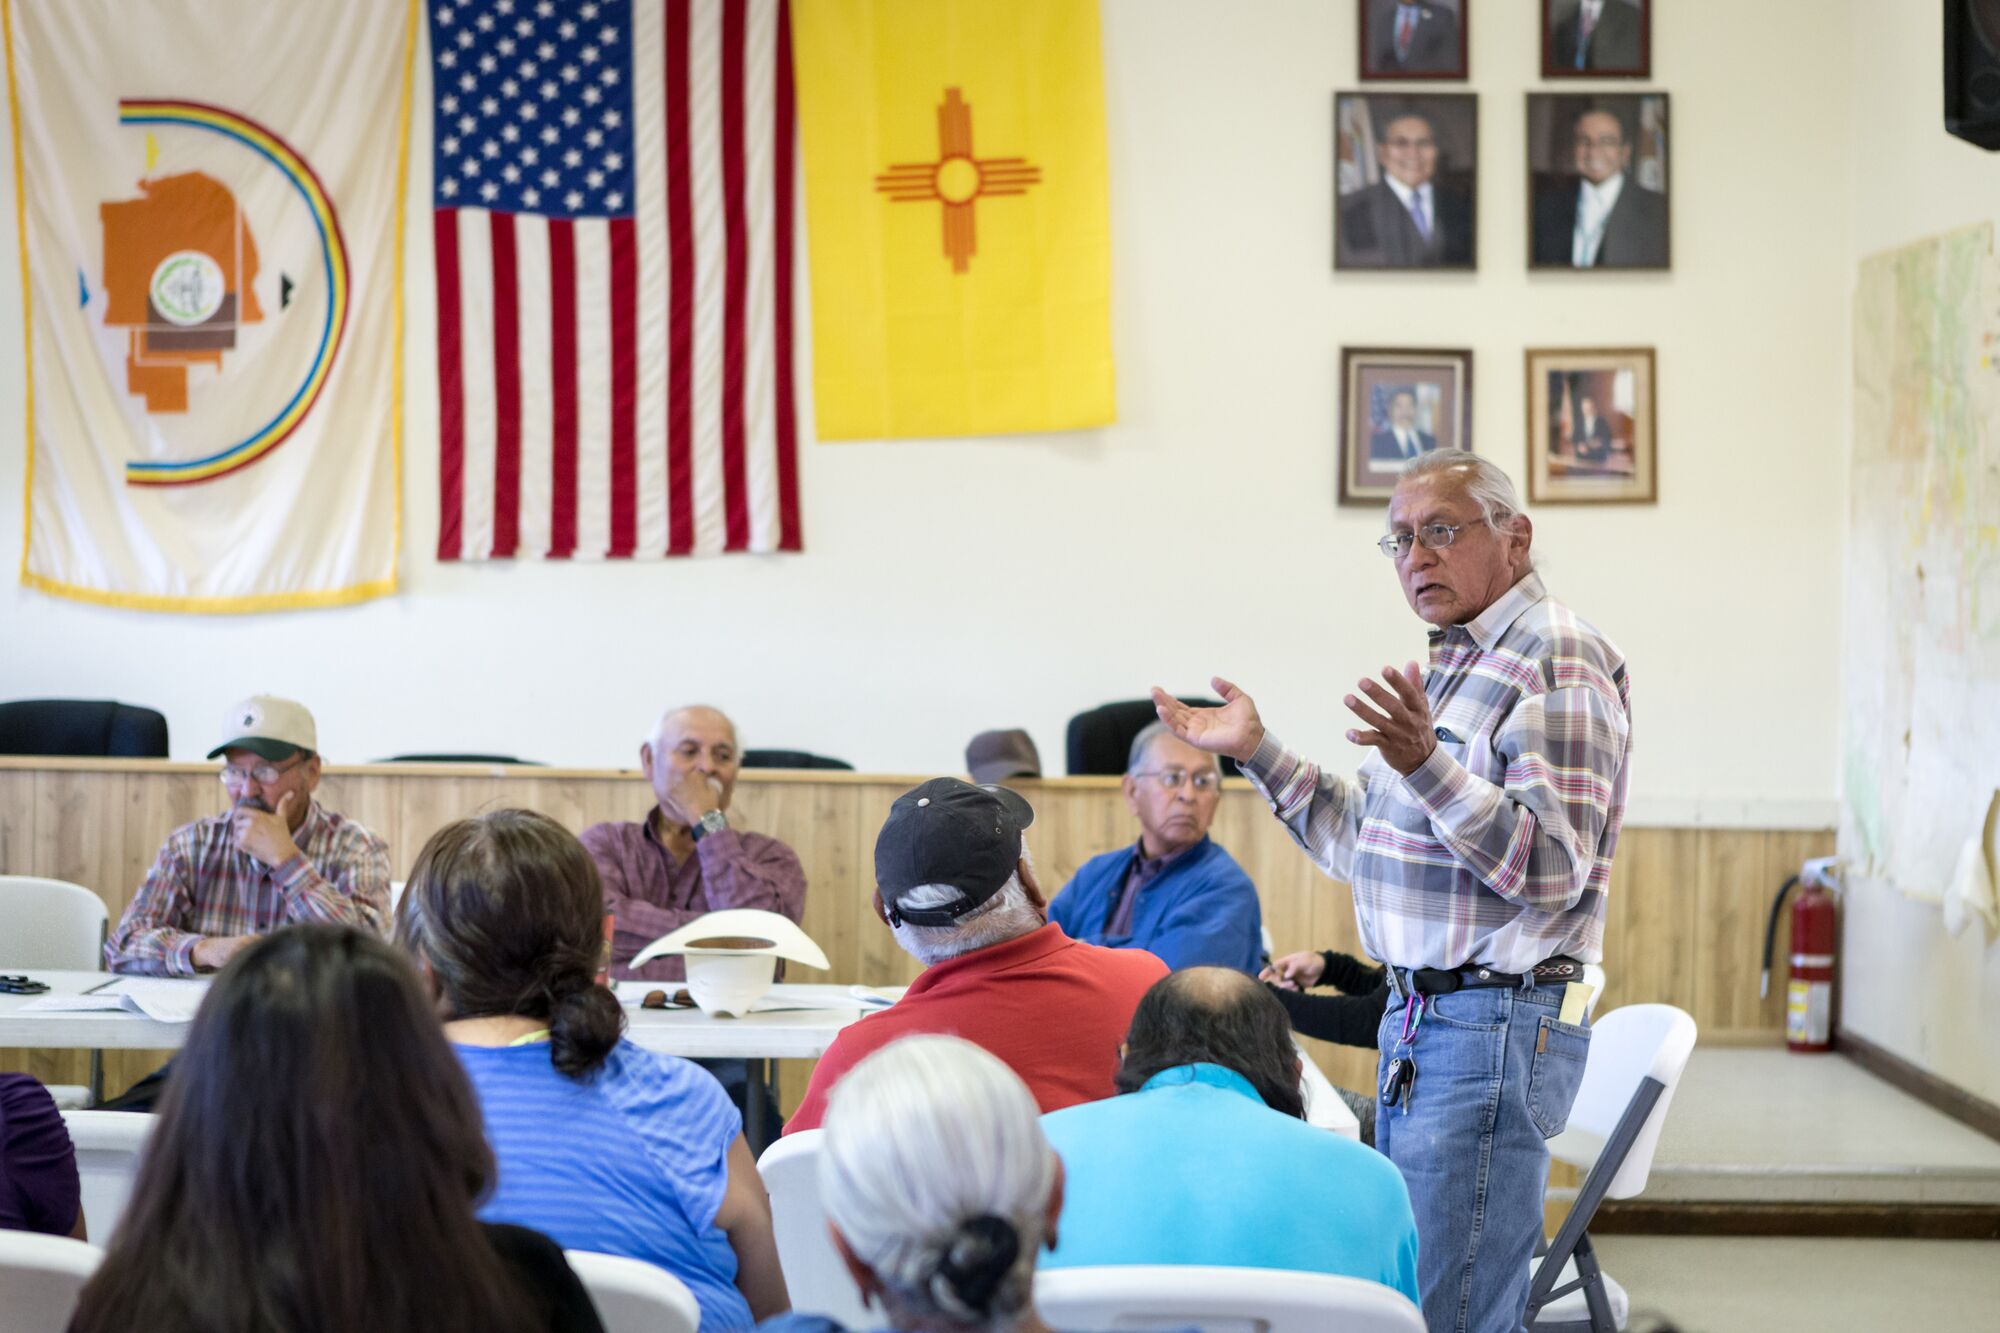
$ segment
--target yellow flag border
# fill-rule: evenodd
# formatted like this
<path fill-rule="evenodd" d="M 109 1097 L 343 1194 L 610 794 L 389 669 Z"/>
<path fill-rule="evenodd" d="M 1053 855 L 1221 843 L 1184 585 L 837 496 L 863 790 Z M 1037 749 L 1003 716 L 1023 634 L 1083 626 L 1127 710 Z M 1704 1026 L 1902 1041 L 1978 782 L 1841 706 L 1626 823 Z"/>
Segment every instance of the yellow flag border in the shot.
<path fill-rule="evenodd" d="M 19 584 L 48 594 L 85 603 L 129 609 L 205 614 L 240 614 L 349 605 L 396 593 L 401 552 L 404 390 L 405 263 L 411 120 L 418 17 L 421 0 L 407 0 L 399 113 L 392 307 L 392 559 L 389 577 L 332 589 L 226 597 L 181 597 L 117 592 L 67 583 L 31 572 L 34 465 L 36 444 L 33 321 L 23 152 L 11 0 L 0 0 L 0 37 L 4 37 L 22 299 L 25 382 L 25 477 L 23 487 L 23 541 L 19 572 Z"/>

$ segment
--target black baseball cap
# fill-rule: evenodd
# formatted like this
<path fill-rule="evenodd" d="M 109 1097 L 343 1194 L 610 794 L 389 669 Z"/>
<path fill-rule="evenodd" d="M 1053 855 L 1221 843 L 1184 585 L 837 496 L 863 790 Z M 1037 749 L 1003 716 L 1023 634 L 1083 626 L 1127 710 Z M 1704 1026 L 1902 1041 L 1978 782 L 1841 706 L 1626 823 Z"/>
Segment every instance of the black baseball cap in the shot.
<path fill-rule="evenodd" d="M 892 925 L 951 926 L 994 896 L 1013 875 L 1021 854 L 1021 834 L 1034 820 L 1033 808 L 1019 794 L 997 785 L 975 785 L 953 778 L 935 778 L 896 798 L 874 848 L 877 886 Z M 945 884 L 960 890 L 959 899 L 914 909 L 902 909 L 899 897 L 917 886 Z"/>

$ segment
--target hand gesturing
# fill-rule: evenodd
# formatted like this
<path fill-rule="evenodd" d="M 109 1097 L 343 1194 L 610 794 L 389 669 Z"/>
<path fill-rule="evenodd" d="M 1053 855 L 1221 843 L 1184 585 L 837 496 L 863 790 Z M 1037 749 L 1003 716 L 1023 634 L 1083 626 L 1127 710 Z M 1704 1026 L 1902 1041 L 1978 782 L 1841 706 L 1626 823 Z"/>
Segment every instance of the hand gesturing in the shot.
<path fill-rule="evenodd" d="M 1342 701 L 1368 728 L 1347 730 L 1346 737 L 1353 743 L 1378 749 L 1389 767 L 1406 776 L 1422 765 L 1436 747 L 1437 739 L 1417 664 L 1413 660 L 1400 671 L 1385 666 L 1381 683 L 1365 677 L 1357 685 L 1368 701 L 1349 693 Z"/>
<path fill-rule="evenodd" d="M 1266 732 L 1251 697 L 1222 677 L 1213 677 L 1210 684 L 1226 702 L 1220 707 L 1195 707 L 1183 703 L 1158 686 L 1153 687 L 1151 693 L 1159 717 L 1186 743 L 1204 751 L 1226 755 L 1246 764 L 1255 754 Z"/>

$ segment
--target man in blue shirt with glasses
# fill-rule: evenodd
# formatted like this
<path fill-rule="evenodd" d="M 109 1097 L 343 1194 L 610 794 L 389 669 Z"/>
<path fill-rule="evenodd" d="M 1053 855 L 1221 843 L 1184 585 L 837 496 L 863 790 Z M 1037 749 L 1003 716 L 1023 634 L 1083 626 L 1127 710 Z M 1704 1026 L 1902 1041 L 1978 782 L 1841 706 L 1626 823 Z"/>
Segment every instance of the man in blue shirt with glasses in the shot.
<path fill-rule="evenodd" d="M 1263 963 L 1261 912 L 1253 883 L 1229 853 L 1207 836 L 1220 800 L 1220 769 L 1215 756 L 1182 742 L 1165 724 L 1155 722 L 1134 738 L 1122 786 L 1125 800 L 1140 825 L 1140 838 L 1130 846 L 1102 854 L 1085 863 L 1051 904 L 1050 919 L 1071 938 L 1108 947 L 1129 947 L 1151 951 L 1174 970 L 1200 965 L 1224 966 L 1255 975 Z"/>

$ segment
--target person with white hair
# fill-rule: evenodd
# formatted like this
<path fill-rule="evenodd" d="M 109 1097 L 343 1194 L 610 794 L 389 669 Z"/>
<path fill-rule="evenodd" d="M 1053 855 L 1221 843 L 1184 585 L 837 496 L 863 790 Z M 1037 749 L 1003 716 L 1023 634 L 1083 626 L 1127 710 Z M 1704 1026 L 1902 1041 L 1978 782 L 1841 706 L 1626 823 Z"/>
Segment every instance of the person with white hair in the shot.
<path fill-rule="evenodd" d="M 744 907 L 779 912 L 797 923 L 803 915 L 807 879 L 797 853 L 777 839 L 731 826 L 727 814 L 742 761 L 734 724 L 719 709 L 694 704 L 667 710 L 639 750 L 641 771 L 653 788 L 657 803 L 641 821 L 605 821 L 586 828 L 581 836 L 604 881 L 607 911 L 615 916 L 611 971 L 618 979 L 679 980 L 685 976 L 680 955 L 662 957 L 635 969 L 630 960 L 648 944 L 710 911 Z"/>
<path fill-rule="evenodd" d="M 1449 452 L 1418 459 L 1399 476 L 1380 543 L 1414 612 L 1430 625 L 1428 670 L 1386 668 L 1342 700 L 1361 723 L 1346 739 L 1373 751 L 1353 780 L 1307 762 L 1269 734 L 1250 695 L 1218 677 L 1222 707 L 1190 708 L 1156 687 L 1158 714 L 1194 747 L 1233 756 L 1293 837 L 1326 873 L 1351 885 L 1364 950 L 1387 965 L 1392 994 L 1381 1025 L 1376 1144 L 1404 1174 L 1419 1229 L 1418 1283 L 1431 1333 L 1518 1331 L 1529 1290 L 1529 1263 L 1542 1230 L 1549 1138 L 1564 1129 L 1584 1068 L 1590 1034 L 1570 987 L 1601 957 L 1610 873 L 1627 797 L 1631 725 L 1626 663 L 1615 645 L 1548 593 L 1530 555 L 1534 531 L 1504 470 L 1472 454 Z"/>
<path fill-rule="evenodd" d="M 1140 950 L 1110 949 L 1075 941 L 1050 921 L 1023 835 L 1035 816 L 1027 801 L 1009 789 L 937 777 L 897 797 L 876 842 L 874 908 L 901 946 L 926 967 L 898 1003 L 842 1029 L 818 1062 L 786 1133 L 818 1127 L 826 1113 L 828 1094 L 858 1061 L 902 1036 L 939 1031 L 963 1036 L 996 1055 L 1025 1081 L 1044 1111 L 1111 1096 L 1119 1042 L 1142 995 L 1168 968 L 1156 957 Z"/>
<path fill-rule="evenodd" d="M 1049 1333 L 1031 1301 L 1037 1253 L 1054 1243 L 1063 1199 L 1063 1166 L 1042 1132 L 1036 1100 L 1024 1082 L 999 1059 L 969 1041 L 941 1034 L 904 1037 L 858 1061 L 832 1095 L 818 1173 L 820 1195 L 836 1247 L 865 1304 L 881 1307 L 886 1329 L 906 1333 Z M 792 1314 L 761 1324 L 762 1333 L 847 1333 L 825 1316 Z"/>

